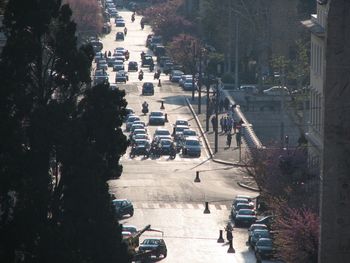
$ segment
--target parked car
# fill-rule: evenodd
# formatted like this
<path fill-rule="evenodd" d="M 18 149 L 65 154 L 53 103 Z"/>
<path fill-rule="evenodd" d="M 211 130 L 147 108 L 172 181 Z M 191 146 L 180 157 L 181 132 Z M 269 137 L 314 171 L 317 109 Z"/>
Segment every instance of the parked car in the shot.
<path fill-rule="evenodd" d="M 154 95 L 154 84 L 151 82 L 144 82 L 142 88 L 142 95 Z"/>
<path fill-rule="evenodd" d="M 246 226 L 250 227 L 256 220 L 257 219 L 255 211 L 251 209 L 243 209 L 239 210 L 235 217 L 234 222 L 236 227 L 241 226 Z"/>
<path fill-rule="evenodd" d="M 172 82 L 178 82 L 180 80 L 182 75 L 184 75 L 184 72 L 183 72 L 179 70 L 172 70 L 169 75 L 169 80 Z"/>
<path fill-rule="evenodd" d="M 247 94 L 258 94 L 259 92 L 259 90 L 256 85 L 242 85 L 239 87 L 239 91 L 241 91 Z"/>
<path fill-rule="evenodd" d="M 287 87 L 278 86 L 274 86 L 268 89 L 264 90 L 263 89 L 263 94 L 267 95 L 280 96 L 285 95 L 289 95 L 289 92 Z"/>
<path fill-rule="evenodd" d="M 259 229 L 263 230 L 265 230 L 263 229 L 268 230 L 267 226 L 264 224 L 259 224 L 255 223 L 251 225 L 248 229 L 248 243 L 250 243 L 250 240 L 254 230 Z"/>
<path fill-rule="evenodd" d="M 271 215 L 267 216 L 266 216 L 255 221 L 257 222 L 254 223 L 259 224 L 265 224 L 268 228 L 269 229 L 271 230 L 271 227 L 274 222 L 275 216 Z"/>
<path fill-rule="evenodd" d="M 170 61 L 166 61 L 163 67 L 163 73 L 167 75 L 172 71 L 170 70 L 173 70 L 174 63 Z"/>
<path fill-rule="evenodd" d="M 149 116 L 149 125 L 164 125 L 165 123 L 165 116 L 163 112 L 157 111 L 153 111 L 155 112 L 151 112 Z"/>
<path fill-rule="evenodd" d="M 271 238 L 261 238 L 256 242 L 254 250 L 256 257 L 258 260 L 267 259 L 271 258 L 273 255 L 273 243 Z"/>
<path fill-rule="evenodd" d="M 135 61 L 129 61 L 128 66 L 128 71 L 138 71 L 138 63 Z"/>
<path fill-rule="evenodd" d="M 265 229 L 256 229 L 252 232 L 250 240 L 250 245 L 253 249 L 255 246 L 255 245 L 260 238 L 271 238 L 271 236 L 269 232 L 269 230 Z"/>
<path fill-rule="evenodd" d="M 118 32 L 117 31 L 115 40 L 118 41 L 123 41 L 124 39 L 124 33 L 122 32 Z"/>
<path fill-rule="evenodd" d="M 231 216 L 233 220 L 235 218 L 237 214 L 240 209 L 249 209 L 254 210 L 254 205 L 250 203 L 246 204 L 248 203 L 239 203 L 234 207 L 232 207 L 231 212 Z"/>
<path fill-rule="evenodd" d="M 144 240 L 142 240 L 144 241 L 140 244 L 139 249 L 140 252 L 147 251 L 151 251 L 151 254 L 156 256 L 157 258 L 161 256 L 159 255 L 163 255 L 164 258 L 167 257 L 167 247 L 164 240 L 163 239 L 155 238 L 149 238 Z"/>
<path fill-rule="evenodd" d="M 114 204 L 116 214 L 119 219 L 125 215 L 128 215 L 133 216 L 134 212 L 133 204 L 129 200 L 125 199 L 114 199 L 112 202 L 113 206 Z"/>
<path fill-rule="evenodd" d="M 179 83 L 179 86 L 183 88 L 183 85 L 186 79 L 190 79 L 192 83 L 192 81 L 193 75 L 184 75 L 186 74 L 182 75 L 178 83 Z"/>
<path fill-rule="evenodd" d="M 196 90 L 197 88 L 197 84 L 195 83 L 193 83 L 193 79 L 191 78 L 186 78 L 183 84 L 183 89 L 187 91 L 189 91 Z"/>
<path fill-rule="evenodd" d="M 188 156 L 193 156 L 200 157 L 201 153 L 201 146 L 198 138 L 196 137 L 187 137 L 183 143 L 182 152 L 183 155 Z"/>

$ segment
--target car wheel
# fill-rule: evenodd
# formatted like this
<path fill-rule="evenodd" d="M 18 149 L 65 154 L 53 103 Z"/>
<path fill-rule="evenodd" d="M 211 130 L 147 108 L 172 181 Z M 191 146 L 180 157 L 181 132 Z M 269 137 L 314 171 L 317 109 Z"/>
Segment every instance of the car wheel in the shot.
<path fill-rule="evenodd" d="M 134 214 L 134 211 L 131 211 L 130 214 L 131 218 Z"/>
<path fill-rule="evenodd" d="M 167 256 L 167 252 L 166 252 L 163 254 L 164 258 L 168 257 Z"/>

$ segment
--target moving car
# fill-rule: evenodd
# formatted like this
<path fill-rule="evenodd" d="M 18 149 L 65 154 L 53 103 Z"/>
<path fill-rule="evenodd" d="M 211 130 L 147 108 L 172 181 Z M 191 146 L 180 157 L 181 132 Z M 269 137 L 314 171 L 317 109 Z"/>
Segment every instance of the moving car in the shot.
<path fill-rule="evenodd" d="M 151 112 L 149 116 L 149 125 L 165 125 L 165 116 L 163 112 L 157 111 L 153 111 L 155 112 Z"/>
<path fill-rule="evenodd" d="M 171 152 L 173 144 L 173 141 L 171 139 L 161 138 L 158 144 L 158 146 L 159 150 L 162 155 L 169 155 Z"/>
<path fill-rule="evenodd" d="M 107 60 L 100 60 L 97 64 L 96 69 L 99 70 L 101 69 L 107 71 L 108 69 L 108 65 L 106 61 Z"/>
<path fill-rule="evenodd" d="M 185 80 L 183 84 L 183 89 L 186 91 L 190 91 L 195 90 L 197 89 L 197 85 L 195 82 L 194 84 L 192 78 L 189 78 L 185 79 Z"/>
<path fill-rule="evenodd" d="M 153 83 L 149 82 L 144 82 L 142 88 L 142 95 L 154 95 L 154 87 Z"/>
<path fill-rule="evenodd" d="M 129 200 L 125 199 L 114 199 L 112 202 L 113 206 L 115 207 L 115 211 L 118 218 L 122 218 L 124 215 L 128 215 L 133 216 L 134 212 L 133 204 Z"/>
<path fill-rule="evenodd" d="M 126 122 L 126 131 L 130 131 L 130 129 L 134 121 L 139 120 L 140 120 L 140 117 L 139 117 L 135 115 L 130 115 L 132 116 L 129 116 Z"/>
<path fill-rule="evenodd" d="M 182 153 L 183 155 L 200 157 L 201 153 L 201 146 L 198 138 L 196 137 L 187 137 L 183 143 L 182 149 Z"/>
<path fill-rule="evenodd" d="M 138 65 L 136 61 L 129 61 L 128 66 L 128 71 L 138 71 Z"/>
<path fill-rule="evenodd" d="M 121 18 L 117 18 L 119 19 L 116 19 L 115 23 L 116 27 L 125 27 L 125 20 Z"/>
<path fill-rule="evenodd" d="M 148 66 L 152 64 L 153 62 L 154 64 L 153 59 L 151 55 L 145 55 L 143 59 L 142 58 L 142 62 L 141 66 Z"/>
<path fill-rule="evenodd" d="M 155 238 L 148 238 L 150 239 L 146 239 L 140 244 L 139 249 L 140 252 L 147 251 L 151 251 L 151 254 L 156 256 L 157 258 L 161 256 L 159 255 L 163 255 L 164 259 L 167 255 L 167 248 L 164 240 L 163 239 Z"/>
<path fill-rule="evenodd" d="M 116 73 L 115 82 L 115 83 L 122 82 L 126 83 L 128 80 L 128 76 L 127 72 L 124 71 L 124 70 L 120 70 Z"/>
<path fill-rule="evenodd" d="M 148 158 L 149 155 L 150 145 L 149 141 L 146 139 L 135 139 L 133 142 L 132 147 L 130 153 L 130 157 L 132 158 L 136 156 L 140 156 L 140 155 L 144 156 Z"/>
<path fill-rule="evenodd" d="M 179 140 L 182 135 L 184 131 L 185 130 L 189 129 L 189 127 L 185 125 L 178 125 L 174 127 L 174 135 L 173 133 L 174 140 Z"/>
<path fill-rule="evenodd" d="M 177 119 L 175 122 L 174 126 L 181 125 L 190 126 L 188 121 L 183 119 Z"/>
<path fill-rule="evenodd" d="M 113 63 L 113 71 L 120 71 L 125 69 L 124 66 L 124 62 L 121 60 L 115 60 Z"/>
<path fill-rule="evenodd" d="M 122 32 L 118 32 L 117 31 L 115 40 L 119 41 L 123 41 L 124 39 L 124 33 Z"/>
<path fill-rule="evenodd" d="M 243 209 L 239 210 L 235 217 L 234 222 L 236 227 L 239 226 L 246 226 L 250 227 L 256 220 L 257 219 L 255 211 L 251 209 Z"/>

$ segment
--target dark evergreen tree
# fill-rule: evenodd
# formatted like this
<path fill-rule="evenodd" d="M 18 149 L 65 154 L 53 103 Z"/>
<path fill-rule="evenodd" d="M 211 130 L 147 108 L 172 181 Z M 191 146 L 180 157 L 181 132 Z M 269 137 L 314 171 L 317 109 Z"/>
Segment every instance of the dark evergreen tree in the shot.
<path fill-rule="evenodd" d="M 71 20 L 72 13 L 68 5 L 61 5 L 61 0 L 10 0 L 5 11 L 4 28 L 8 40 L 1 56 L 0 69 L 0 241 L 0 262 L 15 262 L 20 259 L 26 262 L 129 262 L 130 258 L 121 239 L 121 233 L 110 202 L 107 180 L 120 176 L 122 169 L 118 162 L 120 157 L 126 151 L 127 141 L 120 128 L 125 112 L 126 101 L 122 92 L 117 90 L 112 91 L 107 84 L 88 89 L 93 51 L 91 46 L 83 46 L 78 49 L 75 35 L 76 25 Z"/>

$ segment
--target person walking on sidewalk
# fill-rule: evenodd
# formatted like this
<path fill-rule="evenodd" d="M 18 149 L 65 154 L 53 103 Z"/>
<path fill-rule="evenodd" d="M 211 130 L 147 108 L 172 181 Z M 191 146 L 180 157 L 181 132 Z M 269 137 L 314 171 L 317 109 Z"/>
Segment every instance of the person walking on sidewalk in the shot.
<path fill-rule="evenodd" d="M 221 133 L 225 132 L 224 131 L 224 118 L 222 115 L 220 119 Z"/>
<path fill-rule="evenodd" d="M 214 133 L 217 128 L 216 125 L 217 124 L 216 117 L 217 116 L 213 116 L 211 120 L 212 125 Z"/>
<path fill-rule="evenodd" d="M 236 141 L 238 149 L 240 146 L 241 148 L 241 135 L 240 131 L 237 131 L 236 136 Z"/>
<path fill-rule="evenodd" d="M 229 103 L 230 103 L 228 98 L 226 97 L 224 100 L 224 105 L 225 111 L 228 111 L 229 109 Z"/>
<path fill-rule="evenodd" d="M 227 132 L 227 143 L 226 141 L 228 148 L 230 148 L 232 139 L 232 135 L 230 131 L 228 134 Z"/>

